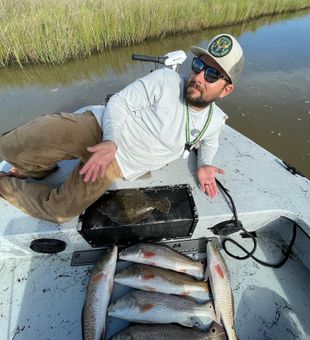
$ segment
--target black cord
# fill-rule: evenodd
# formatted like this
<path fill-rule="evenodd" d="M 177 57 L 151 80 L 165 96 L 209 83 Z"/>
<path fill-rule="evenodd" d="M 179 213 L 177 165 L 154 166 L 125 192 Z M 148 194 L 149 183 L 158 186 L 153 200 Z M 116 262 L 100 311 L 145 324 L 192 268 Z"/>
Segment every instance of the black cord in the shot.
<path fill-rule="evenodd" d="M 263 261 L 255 257 L 254 254 L 257 248 L 257 241 L 254 235 L 250 233 L 245 229 L 240 221 L 238 221 L 238 217 L 236 207 L 232 198 L 228 191 L 217 178 L 216 182 L 225 195 L 228 197 L 231 203 L 232 209 L 234 216 L 234 220 L 236 227 L 238 223 L 240 229 L 250 238 L 253 240 L 253 248 L 250 252 L 244 248 L 241 244 L 230 238 L 225 238 L 222 243 L 222 246 L 225 252 L 230 256 L 238 260 L 245 260 L 251 257 L 257 262 L 264 266 L 275 268 L 279 268 L 285 264 L 288 259 L 295 241 L 296 237 L 297 228 L 298 224 L 294 221 L 292 238 L 283 259 L 277 263 L 274 264 Z M 227 250 L 226 245 L 227 242 L 230 242 L 234 244 L 246 253 L 248 255 L 242 256 L 238 256 L 234 255 Z"/>
<path fill-rule="evenodd" d="M 235 221 L 238 221 L 237 211 L 233 200 L 230 194 L 229 193 L 228 189 L 225 188 L 220 181 L 216 178 L 215 179 L 215 180 L 217 184 L 229 199 L 231 203 L 232 206 L 232 210 L 234 215 Z"/>

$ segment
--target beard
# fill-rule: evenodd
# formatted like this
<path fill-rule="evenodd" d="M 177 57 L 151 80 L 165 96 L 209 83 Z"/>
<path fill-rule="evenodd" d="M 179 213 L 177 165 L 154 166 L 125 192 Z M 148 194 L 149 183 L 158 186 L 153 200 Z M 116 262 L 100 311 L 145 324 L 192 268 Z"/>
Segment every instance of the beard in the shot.
<path fill-rule="evenodd" d="M 185 98 L 188 104 L 189 104 L 196 107 L 203 108 L 207 107 L 211 102 L 203 98 L 204 89 L 197 83 L 196 82 L 192 80 L 187 82 L 185 88 Z M 200 92 L 200 96 L 195 96 L 191 95 L 191 91 L 190 89 L 191 87 L 194 88 Z"/>

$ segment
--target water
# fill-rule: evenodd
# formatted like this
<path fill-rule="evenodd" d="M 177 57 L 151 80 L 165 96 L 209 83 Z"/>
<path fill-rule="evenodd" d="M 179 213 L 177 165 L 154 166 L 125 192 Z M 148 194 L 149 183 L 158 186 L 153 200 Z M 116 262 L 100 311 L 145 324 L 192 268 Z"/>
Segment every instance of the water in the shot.
<path fill-rule="evenodd" d="M 183 49 L 189 58 L 181 67 L 181 73 L 189 73 L 191 55 L 189 51 L 191 45 L 206 45 L 208 39 L 221 32 L 231 33 L 237 37 L 244 49 L 246 62 L 244 73 L 234 92 L 219 102 L 219 106 L 229 115 L 228 124 L 279 157 L 292 164 L 310 178 L 310 57 L 310 10 L 285 15 L 263 18 L 246 24 L 164 38 L 159 41 L 146 42 L 140 45 L 110 50 L 102 54 L 56 66 L 30 66 L 22 68 L 4 69 L 0 70 L 0 134 L 22 124 L 42 114 L 63 111 L 71 112 L 86 105 L 103 103 L 107 94 L 116 92 L 140 76 L 146 74 L 153 68 L 152 64 L 135 62 L 131 61 L 131 53 L 162 55 L 172 50 Z"/>

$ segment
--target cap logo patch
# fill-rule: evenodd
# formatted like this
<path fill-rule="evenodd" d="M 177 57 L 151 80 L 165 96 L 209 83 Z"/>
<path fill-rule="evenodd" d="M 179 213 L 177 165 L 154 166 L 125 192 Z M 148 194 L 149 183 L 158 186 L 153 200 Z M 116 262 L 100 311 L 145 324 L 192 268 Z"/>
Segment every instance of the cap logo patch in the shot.
<path fill-rule="evenodd" d="M 215 57 L 223 57 L 225 56 L 231 51 L 233 43 L 231 38 L 228 36 L 220 36 L 220 37 L 213 41 L 208 50 L 211 55 Z"/>

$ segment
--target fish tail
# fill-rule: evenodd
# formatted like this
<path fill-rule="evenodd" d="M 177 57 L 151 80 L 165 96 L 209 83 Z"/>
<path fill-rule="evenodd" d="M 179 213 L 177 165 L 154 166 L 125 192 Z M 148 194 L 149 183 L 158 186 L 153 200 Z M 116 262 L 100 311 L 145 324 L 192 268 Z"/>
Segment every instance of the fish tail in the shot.
<path fill-rule="evenodd" d="M 158 202 L 157 206 L 156 207 L 159 211 L 165 214 L 168 214 L 170 210 L 171 206 L 171 204 L 168 198 L 166 197 L 165 197 L 159 201 Z"/>
<path fill-rule="evenodd" d="M 211 325 L 208 331 L 208 334 L 210 334 L 210 339 L 216 338 L 216 340 L 227 340 L 228 338 L 227 334 L 226 333 L 225 328 L 216 322 L 214 321 Z"/>

